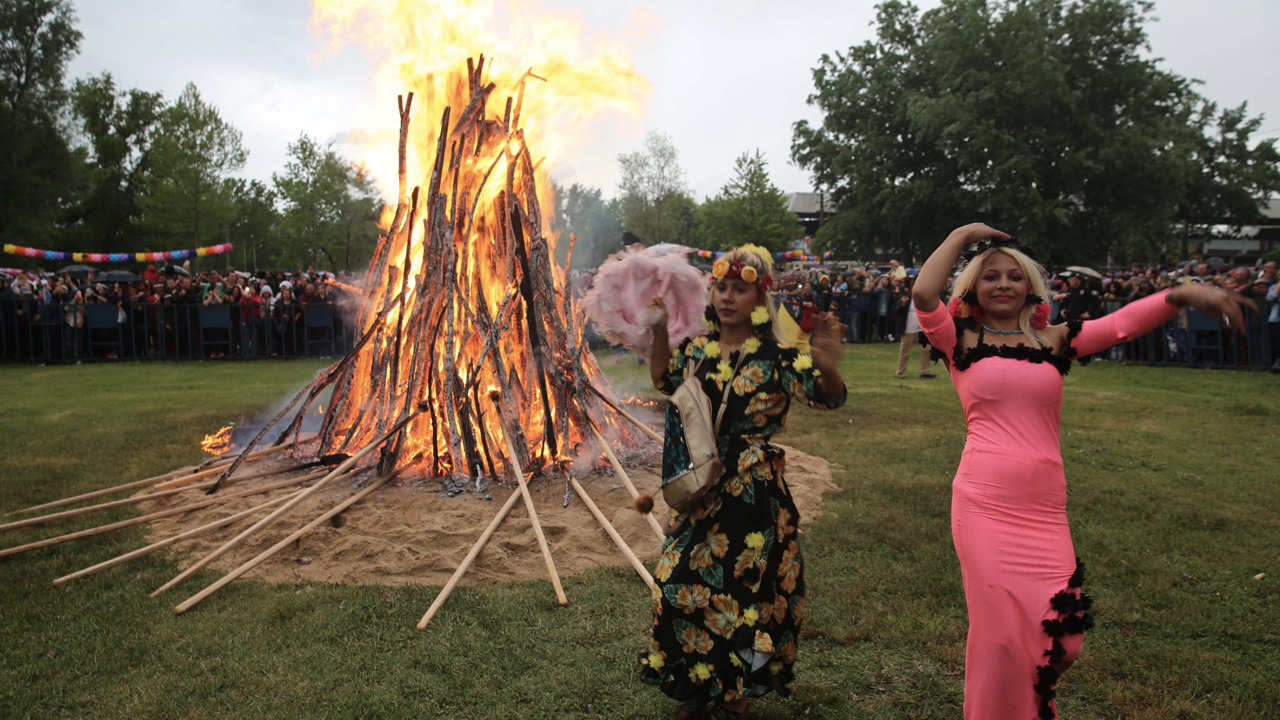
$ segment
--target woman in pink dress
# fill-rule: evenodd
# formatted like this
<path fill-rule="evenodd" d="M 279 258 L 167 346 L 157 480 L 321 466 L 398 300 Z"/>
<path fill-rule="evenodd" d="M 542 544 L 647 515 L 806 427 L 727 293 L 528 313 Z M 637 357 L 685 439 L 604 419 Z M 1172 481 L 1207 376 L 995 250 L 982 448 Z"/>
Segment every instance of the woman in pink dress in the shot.
<path fill-rule="evenodd" d="M 1100 319 L 1049 326 L 1043 271 L 1009 235 L 977 223 L 954 230 L 922 266 L 912 293 L 920 325 L 935 353 L 945 362 L 962 404 L 969 432 L 952 488 L 952 531 L 961 567 L 969 620 L 966 660 L 964 715 L 969 720 L 1051 720 L 1057 717 L 1053 685 L 1080 653 L 1083 631 L 1092 626 L 1089 597 L 1081 592 L 1083 568 L 1075 554 L 1066 515 L 1066 488 L 1059 439 L 1063 378 L 1074 358 L 1082 358 L 1142 335 L 1172 319 L 1181 308 L 1190 306 L 1238 330 L 1244 328 L 1243 306 L 1257 307 L 1241 296 L 1208 286 L 1182 285 L 1137 301 Z M 938 299 L 961 252 L 972 243 L 977 243 L 955 281 L 950 307 L 943 307 Z"/>

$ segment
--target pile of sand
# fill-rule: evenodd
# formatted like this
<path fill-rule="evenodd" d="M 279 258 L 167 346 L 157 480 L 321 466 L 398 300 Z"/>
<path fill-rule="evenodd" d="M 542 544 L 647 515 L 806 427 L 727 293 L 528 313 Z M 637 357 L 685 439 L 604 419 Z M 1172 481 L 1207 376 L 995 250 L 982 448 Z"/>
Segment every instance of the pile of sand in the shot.
<path fill-rule="evenodd" d="M 470 492 L 449 497 L 430 484 L 402 485 L 389 484 L 249 572 L 246 576 L 276 583 L 302 581 L 339 584 L 444 585 L 513 489 L 493 487 L 489 498 Z M 538 514 L 559 573 L 564 577 L 598 566 L 628 566 L 622 554 L 578 497 L 564 508 L 565 482 L 539 479 L 529 484 Z M 546 571 L 524 503 L 518 501 L 461 581 L 465 583 L 546 578 Z M 642 561 L 656 558 L 662 546 L 649 524 L 633 509 L 631 495 L 613 474 L 591 474 L 578 478 L 586 491 Z M 229 570 L 246 562 L 353 493 L 351 482 L 317 492 L 262 532 L 242 542 L 211 565 L 216 569 Z M 786 479 L 803 519 L 811 520 L 820 513 L 823 492 L 835 490 L 828 462 L 788 447 Z M 285 489 L 228 501 L 215 509 L 162 519 L 152 524 L 152 542 L 235 513 L 294 490 Z M 243 520 L 174 546 L 183 566 L 190 565 L 244 530 L 253 521 Z M 660 467 L 653 461 L 628 467 L 629 476 L 641 492 L 660 496 Z M 662 521 L 667 513 L 659 499 L 653 513 Z"/>

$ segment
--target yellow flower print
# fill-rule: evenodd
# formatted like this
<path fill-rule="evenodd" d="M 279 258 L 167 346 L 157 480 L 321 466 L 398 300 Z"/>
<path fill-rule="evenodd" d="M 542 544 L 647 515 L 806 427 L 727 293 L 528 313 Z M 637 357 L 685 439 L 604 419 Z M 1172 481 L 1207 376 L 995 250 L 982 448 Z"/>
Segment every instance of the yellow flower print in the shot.
<path fill-rule="evenodd" d="M 711 666 L 705 663 L 697 663 L 689 672 L 689 676 L 690 680 L 699 685 L 711 677 Z"/>
<path fill-rule="evenodd" d="M 797 558 L 799 551 L 798 543 L 791 541 L 784 553 L 778 571 L 779 585 L 782 590 L 788 593 L 794 593 L 801 568 L 800 564 Z"/>
<path fill-rule="evenodd" d="M 719 530 L 719 522 L 708 529 L 708 533 L 704 542 L 710 549 L 712 554 L 717 558 L 722 558 L 727 552 L 729 543 L 727 535 Z"/>
<path fill-rule="evenodd" d="M 770 322 L 770 318 L 768 310 L 765 305 L 757 305 L 753 310 L 750 317 L 753 325 L 757 326 L 766 324 Z"/>
<path fill-rule="evenodd" d="M 798 625 L 802 623 L 806 615 L 805 608 L 805 598 L 801 597 L 794 603 L 792 611 L 793 617 Z"/>
<path fill-rule="evenodd" d="M 705 625 L 709 631 L 722 637 L 729 638 L 738 624 L 739 606 L 736 600 L 726 595 L 716 595 L 712 597 L 711 604 L 704 612 Z"/>
<path fill-rule="evenodd" d="M 772 614 L 774 624 L 780 623 L 784 620 L 789 607 L 789 603 L 785 597 L 780 595 L 775 598 L 773 605 Z"/>
<path fill-rule="evenodd" d="M 749 627 L 753 627 L 760 617 L 759 611 L 758 611 L 754 607 L 746 609 L 743 614 L 743 622 Z"/>
<path fill-rule="evenodd" d="M 761 550 L 764 546 L 764 537 L 762 532 L 752 532 L 746 536 L 745 540 L 747 547 L 757 550 Z"/>
<path fill-rule="evenodd" d="M 735 393 L 740 396 L 745 396 L 755 391 L 764 381 L 764 377 L 763 372 L 759 366 L 753 363 L 748 363 L 742 369 L 736 378 L 734 378 L 733 387 Z"/>
<path fill-rule="evenodd" d="M 673 546 L 665 550 L 655 567 L 654 573 L 654 577 L 660 581 L 664 582 L 668 580 L 679 558 L 679 554 Z"/>
<path fill-rule="evenodd" d="M 718 358 L 721 353 L 719 342 L 714 340 L 708 340 L 703 347 L 704 354 L 709 358 Z"/>
<path fill-rule="evenodd" d="M 686 585 L 679 590 L 674 604 L 681 608 L 685 613 L 689 614 L 693 613 L 696 609 L 707 607 L 710 600 L 710 590 L 704 586 L 696 585 Z"/>
<path fill-rule="evenodd" d="M 759 338 L 753 336 L 749 338 L 743 343 L 742 348 L 743 352 L 747 354 L 752 354 L 758 351 L 761 345 Z"/>
<path fill-rule="evenodd" d="M 705 348 L 710 340 L 707 336 L 703 335 L 704 336 L 699 336 L 692 341 L 692 346 L 698 348 Z"/>
<path fill-rule="evenodd" d="M 777 403 L 785 397 L 780 394 L 761 392 L 752 396 L 746 409 L 746 413 L 764 413 L 772 411 L 776 412 L 780 410 L 780 407 L 776 407 Z"/>
<path fill-rule="evenodd" d="M 795 641 L 791 641 L 778 648 L 777 654 L 779 659 L 783 662 L 788 663 L 794 663 L 797 651 L 797 646 Z"/>
<path fill-rule="evenodd" d="M 733 376 L 733 367 L 727 362 L 721 360 L 718 364 L 716 373 L 713 377 L 713 379 L 720 383 L 730 380 Z"/>
<path fill-rule="evenodd" d="M 689 625 L 681 634 L 679 638 L 682 645 L 683 651 L 687 654 L 707 654 L 712 648 L 713 642 L 709 634 L 701 630 L 695 626 Z"/>
<path fill-rule="evenodd" d="M 651 652 L 646 659 L 648 666 L 655 671 L 660 671 L 665 664 L 665 653 L 661 652 L 655 653 Z"/>
<path fill-rule="evenodd" d="M 763 449 L 757 445 L 753 445 L 749 446 L 739 454 L 738 463 L 738 473 L 743 473 L 756 464 L 764 462 L 765 457 Z"/>
<path fill-rule="evenodd" d="M 717 327 L 716 323 L 710 319 L 704 316 L 702 320 L 704 327 L 709 330 L 715 330 Z"/>
<path fill-rule="evenodd" d="M 784 665 L 783 661 L 774 661 L 769 664 L 769 669 L 771 674 L 776 675 L 783 669 Z"/>
<path fill-rule="evenodd" d="M 766 633 L 757 630 L 755 633 L 752 649 L 757 652 L 766 653 L 772 653 L 774 648 L 772 638 Z"/>
<path fill-rule="evenodd" d="M 750 569 L 761 563 L 761 550 L 748 547 L 737 556 L 735 565 L 734 576 L 740 578 Z"/>
<path fill-rule="evenodd" d="M 813 367 L 813 360 L 811 355 L 807 353 L 802 353 L 797 358 L 794 364 L 795 369 L 798 371 L 803 371 Z"/>
<path fill-rule="evenodd" d="M 736 667 L 742 667 L 743 665 L 742 661 L 740 660 L 736 651 L 730 653 L 730 662 Z"/>
<path fill-rule="evenodd" d="M 779 543 L 790 535 L 794 533 L 796 529 L 792 522 L 792 515 L 788 508 L 781 508 L 776 523 L 776 538 Z"/>
<path fill-rule="evenodd" d="M 710 567 L 713 563 L 713 558 L 710 548 L 704 543 L 700 543 L 691 550 L 689 564 L 690 568 L 695 570 L 703 568 Z"/>

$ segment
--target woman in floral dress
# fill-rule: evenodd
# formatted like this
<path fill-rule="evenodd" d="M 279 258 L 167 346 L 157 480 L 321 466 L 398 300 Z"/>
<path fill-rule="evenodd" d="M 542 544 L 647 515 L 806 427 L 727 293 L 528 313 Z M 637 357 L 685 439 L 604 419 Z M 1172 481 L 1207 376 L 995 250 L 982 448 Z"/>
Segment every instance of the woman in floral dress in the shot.
<path fill-rule="evenodd" d="M 682 383 L 690 360 L 717 416 L 728 385 L 727 405 L 716 439 L 723 471 L 699 510 L 693 511 L 668 539 L 655 570 L 653 639 L 641 654 L 642 678 L 679 702 L 676 718 L 699 718 L 710 701 L 712 718 L 745 718 L 747 699 L 775 691 L 784 696 L 790 695 L 799 632 L 804 616 L 803 562 L 797 535 L 799 516 L 783 476 L 784 451 L 769 440 L 782 427 L 792 398 L 821 409 L 841 406 L 847 394 L 837 365 L 842 351 L 836 319 L 824 313 L 815 325 L 810 355 L 780 344 L 775 331 L 776 313 L 768 293 L 772 284 L 770 255 L 761 248 L 745 246 L 726 253 L 714 266 L 707 316 L 709 331 L 669 351 L 664 307 L 660 299 L 653 302 L 662 317 L 653 325 L 654 351 L 649 363 L 655 387 L 669 395 Z M 668 408 L 662 479 L 666 482 L 690 466 L 678 412 Z"/>

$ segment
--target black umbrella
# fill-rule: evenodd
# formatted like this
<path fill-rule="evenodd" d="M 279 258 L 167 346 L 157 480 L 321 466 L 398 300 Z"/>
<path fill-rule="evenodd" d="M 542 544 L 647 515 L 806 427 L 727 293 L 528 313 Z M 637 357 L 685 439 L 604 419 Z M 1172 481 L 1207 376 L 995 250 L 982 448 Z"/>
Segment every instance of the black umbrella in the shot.
<path fill-rule="evenodd" d="M 112 283 L 116 282 L 127 283 L 141 282 L 142 278 L 132 272 L 125 270 L 112 270 L 100 274 L 95 279 L 96 282 Z"/>
<path fill-rule="evenodd" d="M 168 265 L 161 269 L 161 274 L 168 276 L 178 275 L 187 276 L 191 275 L 185 267 L 177 265 Z"/>
<path fill-rule="evenodd" d="M 58 275 L 67 274 L 74 278 L 81 279 L 85 278 L 90 273 L 96 273 L 98 270 L 94 267 L 81 264 L 72 264 L 64 267 L 57 271 Z"/>

